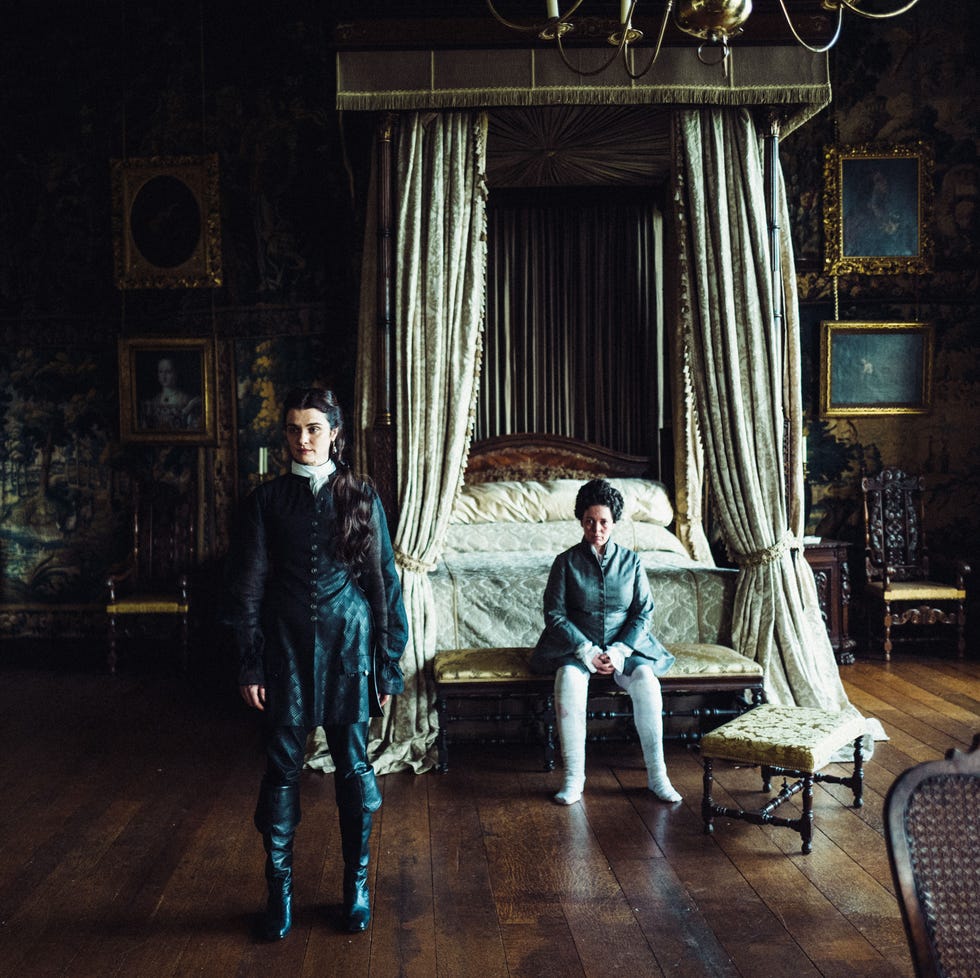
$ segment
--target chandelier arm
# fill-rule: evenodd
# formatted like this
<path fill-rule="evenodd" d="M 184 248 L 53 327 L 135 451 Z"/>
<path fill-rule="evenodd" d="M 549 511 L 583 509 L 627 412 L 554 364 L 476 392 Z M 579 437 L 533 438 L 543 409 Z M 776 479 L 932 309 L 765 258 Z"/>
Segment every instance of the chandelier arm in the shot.
<path fill-rule="evenodd" d="M 645 68 L 638 73 L 632 72 L 624 51 L 624 62 L 627 74 L 633 80 L 638 80 L 647 74 L 651 69 L 659 56 L 667 27 L 670 13 L 673 6 L 674 0 L 666 0 L 664 15 L 655 47 L 652 56 Z M 636 4 L 636 0 L 634 0 L 630 10 L 630 15 L 629 22 Z"/>
<path fill-rule="evenodd" d="M 843 22 L 843 6 L 837 7 L 838 19 L 836 29 L 832 38 L 825 46 L 813 46 L 806 42 L 797 31 L 791 19 L 784 0 L 778 0 L 788 26 L 796 41 L 807 50 L 816 54 L 826 53 L 836 44 L 840 36 Z M 841 4 L 845 5 L 852 10 L 849 0 L 840 0 Z M 912 0 L 913 4 L 918 0 Z"/>
<path fill-rule="evenodd" d="M 567 68 L 582 77 L 589 77 L 597 75 L 606 70 L 624 50 L 626 46 L 626 33 L 624 30 L 623 37 L 607 61 L 598 68 L 594 70 L 581 70 L 569 61 L 564 49 L 560 34 L 556 35 L 557 47 L 562 60 Z"/>
<path fill-rule="evenodd" d="M 518 24 L 508 20 L 500 15 L 493 4 L 492 0 L 487 0 L 487 4 L 490 11 L 494 18 L 500 23 L 508 28 L 521 32 L 538 33 L 547 27 L 552 23 L 551 19 L 539 24 L 530 26 Z M 565 23 L 574 13 L 584 0 L 575 0 L 572 6 L 562 15 L 557 18 L 557 23 Z"/>
<path fill-rule="evenodd" d="M 920 0 L 910 0 L 902 6 L 892 11 L 879 13 L 877 12 L 866 11 L 859 8 L 854 0 L 840 0 L 841 5 L 852 12 L 868 19 L 887 19 L 904 14 L 917 4 Z"/>

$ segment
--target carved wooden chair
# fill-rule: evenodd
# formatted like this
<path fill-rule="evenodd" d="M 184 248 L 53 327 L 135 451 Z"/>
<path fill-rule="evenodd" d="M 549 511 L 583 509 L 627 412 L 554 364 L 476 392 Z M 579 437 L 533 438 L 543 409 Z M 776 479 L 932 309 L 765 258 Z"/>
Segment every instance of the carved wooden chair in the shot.
<path fill-rule="evenodd" d="M 884 658 L 889 660 L 893 646 L 892 629 L 896 626 L 951 626 L 957 629 L 957 651 L 961 659 L 965 654 L 965 577 L 971 570 L 963 561 L 953 561 L 955 582 L 943 583 L 932 578 L 924 522 L 923 491 L 924 481 L 921 476 L 911 475 L 895 467 L 885 467 L 878 476 L 861 478 L 864 499 L 866 594 L 869 641 L 879 609 L 882 616 Z M 921 633 L 902 637 L 905 642 L 928 637 Z"/>
<path fill-rule="evenodd" d="M 127 633 L 138 632 L 145 637 L 148 629 L 155 629 L 165 617 L 176 621 L 182 671 L 187 668 L 189 640 L 190 588 L 189 576 L 195 561 L 195 508 L 192 496 L 164 483 L 154 483 L 149 486 L 139 486 L 135 489 L 132 522 L 132 547 L 123 565 L 109 575 L 106 582 L 107 589 L 108 647 L 107 663 L 110 674 L 116 671 L 119 633 L 125 621 Z"/>
<path fill-rule="evenodd" d="M 980 818 L 980 734 L 975 735 L 969 752 L 949 750 L 944 760 L 921 763 L 901 773 L 888 792 L 884 806 L 885 833 L 892 873 L 912 956 L 918 978 L 943 978 L 947 976 L 976 974 L 980 955 Z"/>

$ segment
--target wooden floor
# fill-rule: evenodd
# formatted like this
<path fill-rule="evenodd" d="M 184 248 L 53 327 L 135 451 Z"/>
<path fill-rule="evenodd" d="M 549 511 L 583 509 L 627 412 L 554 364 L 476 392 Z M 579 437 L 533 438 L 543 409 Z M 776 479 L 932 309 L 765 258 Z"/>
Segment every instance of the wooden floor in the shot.
<path fill-rule="evenodd" d="M 77 662 L 46 667 L 0 654 L 0 974 L 1 978 L 208 976 L 324 976 L 458 978 L 681 975 L 804 978 L 808 976 L 912 976 L 911 967 L 880 828 L 883 796 L 898 773 L 914 763 L 941 757 L 950 746 L 965 748 L 980 725 L 980 661 L 904 657 L 887 665 L 862 660 L 841 670 L 854 705 L 881 720 L 888 735 L 866 767 L 866 807 L 849 808 L 845 789 L 817 787 L 814 852 L 800 856 L 798 836 L 789 830 L 720 821 L 713 836 L 703 834 L 699 811 L 701 772 L 695 751 L 676 744 L 667 748 L 671 777 L 685 799 L 678 807 L 660 804 L 647 791 L 638 747 L 608 744 L 590 748 L 585 800 L 568 809 L 550 803 L 560 772 L 542 773 L 537 750 L 520 746 L 457 747 L 449 774 L 396 774 L 380 779 L 385 797 L 372 840 L 373 925 L 356 937 L 339 930 L 339 845 L 331 777 L 309 772 L 303 787 L 303 821 L 297 834 L 295 927 L 281 945 L 255 944 L 248 928 L 264 897 L 263 853 L 250 819 L 262 766 L 255 720 L 214 677 L 178 682 L 164 668 L 144 667 L 111 679 Z M 751 805 L 758 796 L 758 771 L 722 766 L 716 773 L 717 795 Z"/>

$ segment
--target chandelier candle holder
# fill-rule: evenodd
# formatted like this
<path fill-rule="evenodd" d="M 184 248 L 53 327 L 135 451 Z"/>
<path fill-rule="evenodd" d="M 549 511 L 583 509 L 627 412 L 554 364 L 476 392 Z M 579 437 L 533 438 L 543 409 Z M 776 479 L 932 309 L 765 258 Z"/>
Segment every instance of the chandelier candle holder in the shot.
<path fill-rule="evenodd" d="M 631 51 L 644 37 L 643 31 L 633 27 L 632 22 L 639 0 L 620 0 L 620 23 L 606 38 L 615 48 L 610 57 L 595 70 L 582 70 L 570 61 L 565 52 L 563 38 L 577 29 L 572 19 L 585 0 L 574 0 L 563 14 L 557 0 L 545 0 L 546 19 L 542 22 L 530 23 L 515 22 L 501 15 L 492 0 L 486 1 L 493 18 L 510 29 L 535 34 L 544 41 L 554 41 L 565 66 L 580 76 L 598 75 L 621 57 L 628 77 L 636 80 L 648 73 L 658 59 L 671 15 L 676 28 L 701 42 L 697 50 L 698 60 L 707 65 L 723 63 L 729 55 L 729 41 L 743 32 L 743 26 L 752 12 L 753 0 L 662 0 L 663 15 L 649 61 L 641 70 L 635 72 Z M 777 1 L 795 42 L 813 53 L 825 53 L 836 44 L 841 34 L 845 10 L 867 19 L 880 20 L 898 16 L 910 10 L 920 0 L 906 0 L 894 9 L 880 9 L 886 0 L 822 0 L 821 8 L 837 16 L 831 40 L 819 45 L 811 45 L 801 36 L 793 22 L 786 0 Z"/>

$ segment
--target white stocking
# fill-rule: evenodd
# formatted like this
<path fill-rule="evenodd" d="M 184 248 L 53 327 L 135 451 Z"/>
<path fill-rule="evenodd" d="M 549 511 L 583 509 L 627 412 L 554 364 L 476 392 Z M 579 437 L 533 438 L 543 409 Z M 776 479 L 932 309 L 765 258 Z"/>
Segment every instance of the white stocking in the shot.
<path fill-rule="evenodd" d="M 628 676 L 618 673 L 615 678 L 618 685 L 627 691 L 632 700 L 634 724 L 639 737 L 647 771 L 648 787 L 659 799 L 668 802 L 681 801 L 681 796 L 673 787 L 668 777 L 663 754 L 663 736 L 662 695 L 659 681 L 649 666 L 639 666 Z"/>
<path fill-rule="evenodd" d="M 554 797 L 557 804 L 571 805 L 580 800 L 584 786 L 585 776 L 586 715 L 589 674 L 575 665 L 564 665 L 557 670 L 554 689 L 554 703 L 564 769 L 564 782 L 562 788 Z"/>

